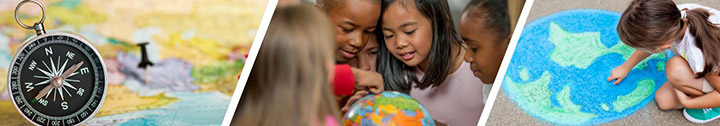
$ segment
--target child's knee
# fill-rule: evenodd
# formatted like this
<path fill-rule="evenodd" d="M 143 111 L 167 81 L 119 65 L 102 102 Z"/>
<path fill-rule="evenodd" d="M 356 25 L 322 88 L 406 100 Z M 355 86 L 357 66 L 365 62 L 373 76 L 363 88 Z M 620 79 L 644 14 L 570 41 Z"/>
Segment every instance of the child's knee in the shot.
<path fill-rule="evenodd" d="M 688 63 L 683 59 L 684 58 L 677 56 L 673 56 L 675 57 L 672 57 L 667 61 L 665 70 L 666 72 L 667 80 L 677 85 L 678 84 L 683 84 L 683 82 L 686 82 L 687 76 L 685 75 L 683 75 L 683 73 L 687 73 L 687 67 L 686 69 L 683 65 Z"/>
<path fill-rule="evenodd" d="M 655 95 L 655 100 L 657 104 L 659 109 L 664 110 L 669 110 L 676 109 L 677 104 L 675 103 L 674 102 L 675 97 L 673 92 L 674 90 L 673 86 L 669 83 L 664 83 L 664 85 L 662 85 L 660 89 L 658 89 Z"/>
<path fill-rule="evenodd" d="M 670 110 L 674 109 L 674 104 L 673 106 L 671 102 L 670 104 L 669 98 L 673 98 L 671 97 L 666 97 L 669 95 L 665 94 L 661 94 L 659 91 L 655 96 L 655 100 L 657 104 L 659 109 L 662 110 Z"/>

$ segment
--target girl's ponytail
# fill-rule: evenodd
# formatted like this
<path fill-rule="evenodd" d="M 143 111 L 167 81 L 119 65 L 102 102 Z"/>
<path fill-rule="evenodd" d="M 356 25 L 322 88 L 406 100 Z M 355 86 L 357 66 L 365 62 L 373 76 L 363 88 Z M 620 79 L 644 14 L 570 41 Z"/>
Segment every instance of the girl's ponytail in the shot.
<path fill-rule="evenodd" d="M 720 28 L 715 25 L 707 20 L 711 14 L 706 10 L 698 8 L 699 9 L 687 10 L 686 13 L 687 16 L 683 19 L 689 27 L 690 32 L 695 38 L 695 44 L 702 50 L 705 63 L 704 67 L 703 72 L 697 73 L 695 77 L 699 78 L 703 77 L 709 73 L 718 72 L 717 69 L 720 65 Z"/>

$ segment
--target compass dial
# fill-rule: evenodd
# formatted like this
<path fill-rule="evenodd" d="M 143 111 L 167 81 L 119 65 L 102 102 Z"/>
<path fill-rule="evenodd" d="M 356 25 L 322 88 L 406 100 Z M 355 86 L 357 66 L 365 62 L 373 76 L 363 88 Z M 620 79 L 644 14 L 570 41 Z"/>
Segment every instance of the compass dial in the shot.
<path fill-rule="evenodd" d="M 23 45 L 17 53 L 14 59 L 9 74 L 9 88 L 15 105 L 18 109 L 26 118 L 34 123 L 41 125 L 73 125 L 81 122 L 94 115 L 100 107 L 105 95 L 107 82 L 106 81 L 106 71 L 100 55 L 86 40 L 76 35 L 61 32 L 59 33 L 50 33 L 41 35 L 30 40 Z"/>

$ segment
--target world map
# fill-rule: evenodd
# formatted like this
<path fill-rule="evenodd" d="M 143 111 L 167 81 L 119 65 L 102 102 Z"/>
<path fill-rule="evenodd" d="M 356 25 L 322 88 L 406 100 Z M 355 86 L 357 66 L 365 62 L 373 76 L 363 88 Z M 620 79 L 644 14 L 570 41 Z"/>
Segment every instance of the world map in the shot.
<path fill-rule="evenodd" d="M 619 85 L 613 85 L 614 81 L 606 81 L 612 69 L 622 64 L 628 59 L 635 49 L 622 43 L 618 36 L 616 29 L 620 14 L 612 11 L 583 9 L 564 11 L 540 18 L 527 24 L 521 35 L 504 79 L 502 86 L 507 95 L 526 113 L 534 117 L 551 123 L 565 125 L 593 125 L 605 123 L 625 117 L 646 106 L 654 97 L 655 91 L 666 81 L 664 69 L 669 52 L 654 54 L 642 61 L 630 71 L 627 77 Z"/>
<path fill-rule="evenodd" d="M 85 37 L 100 51 L 108 71 L 108 82 L 107 95 L 98 113 L 80 125 L 218 125 L 222 122 L 247 54 L 266 7 L 268 1 L 250 0 L 113 0 L 93 1 L 71 0 L 40 0 L 46 8 L 45 28 L 49 32 L 70 32 Z M 25 39 L 34 36 L 34 31 L 21 28 L 14 20 L 14 9 L 21 0 L 2 0 L 0 4 L 0 67 L 0 77 L 7 77 L 7 70 L 16 51 Z M 3 125 L 31 125 L 15 109 L 6 90 L 7 79 L 0 79 L 0 120 L 4 120 Z M 25 4 L 18 15 L 24 23 L 28 24 L 40 20 L 41 10 L 32 4 Z M 142 58 L 139 43 L 146 43 L 148 58 L 154 65 L 144 69 L 137 67 Z"/>

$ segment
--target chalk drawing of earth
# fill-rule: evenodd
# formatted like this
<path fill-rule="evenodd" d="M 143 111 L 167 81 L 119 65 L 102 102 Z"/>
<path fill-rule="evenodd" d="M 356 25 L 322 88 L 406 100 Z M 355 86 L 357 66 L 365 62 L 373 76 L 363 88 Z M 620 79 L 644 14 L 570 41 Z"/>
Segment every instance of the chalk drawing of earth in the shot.
<path fill-rule="evenodd" d="M 522 110 L 536 118 L 552 123 L 566 125 L 588 125 L 605 123 L 628 116 L 646 106 L 654 97 L 655 92 L 666 80 L 664 70 L 664 65 L 667 58 L 666 54 L 655 54 L 638 64 L 620 84 L 614 85 L 606 80 L 613 68 L 620 65 L 632 54 L 635 49 L 622 43 L 617 34 L 616 28 L 620 13 L 602 10 L 571 10 L 553 14 L 536 20 L 526 25 L 525 29 L 522 33 L 503 82 L 502 86 L 506 93 Z"/>

